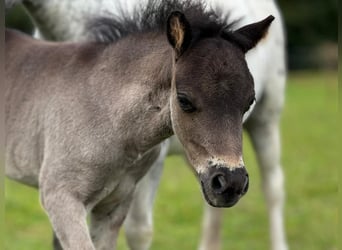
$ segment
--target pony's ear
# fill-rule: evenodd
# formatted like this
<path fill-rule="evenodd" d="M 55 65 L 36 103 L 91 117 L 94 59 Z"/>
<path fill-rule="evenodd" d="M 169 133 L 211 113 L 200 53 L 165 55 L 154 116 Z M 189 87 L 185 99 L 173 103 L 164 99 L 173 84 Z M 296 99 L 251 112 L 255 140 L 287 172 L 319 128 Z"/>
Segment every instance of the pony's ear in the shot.
<path fill-rule="evenodd" d="M 190 25 L 184 14 L 178 11 L 173 11 L 169 16 L 167 20 L 167 37 L 169 42 L 174 49 L 178 58 L 184 52 L 189 46 L 191 42 L 192 36 L 191 26 Z"/>
<path fill-rule="evenodd" d="M 233 39 L 236 44 L 242 49 L 244 53 L 253 48 L 262 38 L 266 36 L 268 29 L 274 18 L 271 14 L 270 16 L 259 22 L 254 23 L 244 26 L 241 28 L 233 32 Z"/>

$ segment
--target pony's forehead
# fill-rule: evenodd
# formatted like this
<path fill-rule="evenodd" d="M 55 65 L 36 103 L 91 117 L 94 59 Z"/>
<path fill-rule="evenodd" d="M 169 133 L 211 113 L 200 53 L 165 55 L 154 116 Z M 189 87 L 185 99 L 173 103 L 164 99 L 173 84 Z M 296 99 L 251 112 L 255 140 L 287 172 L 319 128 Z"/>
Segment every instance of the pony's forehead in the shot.
<path fill-rule="evenodd" d="M 185 54 L 183 58 L 186 60 L 193 60 L 193 63 L 198 64 L 205 63 L 210 64 L 215 64 L 219 62 L 223 63 L 229 67 L 229 64 L 239 66 L 245 65 L 245 56 L 243 52 L 237 46 L 230 42 L 222 38 L 218 37 L 208 38 L 202 39 L 191 45 L 191 46 Z"/>
<path fill-rule="evenodd" d="M 176 65 L 177 68 L 175 77 L 178 90 L 191 91 L 196 89 L 201 91 L 214 93 L 219 92 L 222 94 L 242 91 L 251 96 L 254 91 L 254 82 L 249 70 L 243 53 L 233 45 L 226 42 L 219 43 L 208 41 L 204 41 L 201 45 L 193 48 L 192 52 L 190 48 L 188 54 L 184 54 L 184 56 Z M 223 48 L 219 46 L 224 45 Z"/>
<path fill-rule="evenodd" d="M 186 51 L 181 57 L 176 64 L 177 70 L 181 77 L 190 73 L 196 73 L 197 77 L 215 78 L 218 80 L 223 80 L 232 78 L 249 80 L 250 76 L 249 70 L 244 55 L 241 50 L 237 48 L 233 45 L 225 41 L 218 42 L 214 40 L 212 41 L 204 41 Z"/>

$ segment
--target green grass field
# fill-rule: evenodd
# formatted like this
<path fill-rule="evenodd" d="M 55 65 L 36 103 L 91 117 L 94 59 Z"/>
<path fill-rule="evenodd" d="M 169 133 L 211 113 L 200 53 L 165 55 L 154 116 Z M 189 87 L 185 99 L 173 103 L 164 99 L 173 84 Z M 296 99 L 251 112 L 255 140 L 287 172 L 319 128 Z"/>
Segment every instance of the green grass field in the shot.
<path fill-rule="evenodd" d="M 286 228 L 289 245 L 291 250 L 337 250 L 337 167 L 339 158 L 336 132 L 338 128 L 337 121 L 337 73 L 324 73 L 308 72 L 291 74 L 288 80 L 286 105 L 282 121 L 283 154 L 282 161 L 286 177 L 287 204 L 285 209 L 286 219 Z M 167 161 L 155 205 L 155 230 L 152 250 L 196 249 L 200 234 L 203 203 L 199 185 L 192 174 L 186 166 L 184 160 L 179 157 L 169 157 Z M 250 187 L 248 192 L 236 206 L 225 210 L 223 237 L 223 249 L 238 250 L 263 250 L 269 248 L 268 223 L 264 201 L 260 188 L 260 178 L 254 155 L 246 135 L 244 141 L 245 162 L 249 172 L 250 180 Z M 51 249 L 51 230 L 48 220 L 39 203 L 37 191 L 11 181 L 7 180 L 5 184 L 5 205 L 6 213 L 5 226 L 6 230 L 5 239 L 5 250 L 40 250 Z M 121 234 L 118 249 L 127 249 L 124 238 Z"/>

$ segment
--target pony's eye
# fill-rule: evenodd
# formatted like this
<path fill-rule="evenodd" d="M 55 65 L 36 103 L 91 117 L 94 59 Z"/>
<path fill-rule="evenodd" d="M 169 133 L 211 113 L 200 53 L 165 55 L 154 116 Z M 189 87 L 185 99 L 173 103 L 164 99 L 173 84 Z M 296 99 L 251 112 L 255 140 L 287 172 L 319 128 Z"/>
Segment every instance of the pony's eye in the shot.
<path fill-rule="evenodd" d="M 179 94 L 178 93 L 177 98 L 179 105 L 184 112 L 191 113 L 195 111 L 196 111 L 196 109 L 189 99 L 183 94 Z"/>

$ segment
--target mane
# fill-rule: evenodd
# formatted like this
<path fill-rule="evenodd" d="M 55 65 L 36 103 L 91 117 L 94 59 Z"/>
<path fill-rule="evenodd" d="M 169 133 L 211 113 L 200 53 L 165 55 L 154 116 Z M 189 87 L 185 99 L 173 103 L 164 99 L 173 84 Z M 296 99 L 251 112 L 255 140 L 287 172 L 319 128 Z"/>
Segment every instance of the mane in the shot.
<path fill-rule="evenodd" d="M 232 34 L 232 28 L 238 22 L 236 21 L 228 23 L 229 13 L 222 14 L 219 10 L 214 10 L 210 8 L 207 8 L 206 4 L 201 0 L 148 0 L 147 4 L 138 6 L 133 10 L 133 14 L 130 14 L 121 9 L 119 16 L 108 16 L 96 17 L 90 21 L 88 27 L 95 41 L 105 43 L 112 43 L 128 35 L 147 32 L 165 32 L 167 19 L 171 12 L 176 10 L 183 12 L 190 24 L 192 29 L 193 40 L 197 40 L 202 38 L 209 37 L 221 36 L 229 40 L 229 38 Z M 234 40 L 233 36 L 231 40 Z"/>

